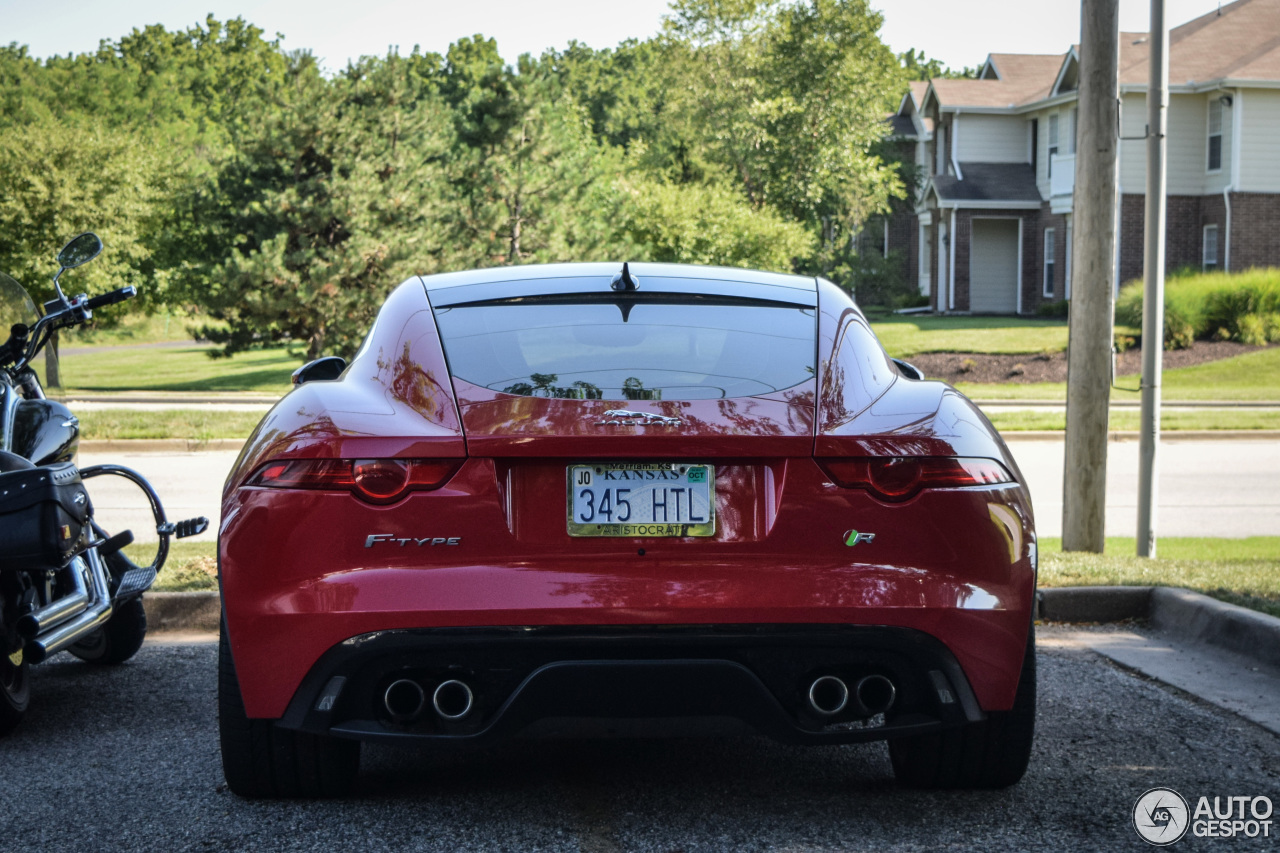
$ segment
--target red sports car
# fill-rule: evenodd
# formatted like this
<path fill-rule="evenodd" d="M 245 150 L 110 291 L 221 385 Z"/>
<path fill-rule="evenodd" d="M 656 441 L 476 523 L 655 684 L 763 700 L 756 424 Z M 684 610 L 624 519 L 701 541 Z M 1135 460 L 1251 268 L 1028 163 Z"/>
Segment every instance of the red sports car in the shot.
<path fill-rule="evenodd" d="M 888 357 L 850 296 L 826 280 L 733 269 L 639 263 L 525 266 L 412 278 L 392 292 L 354 360 L 322 359 L 298 370 L 295 387 L 256 428 L 226 484 L 219 544 L 222 600 L 219 711 L 223 765 L 230 789 L 245 796 L 333 795 L 348 789 L 357 774 L 360 741 L 488 742 L 513 737 L 761 733 L 789 743 L 820 745 L 887 739 L 898 781 L 913 786 L 1000 787 L 1023 776 L 1031 749 L 1036 696 L 1032 612 L 1038 554 L 1028 491 L 1007 447 L 982 413 L 956 390 Z"/>

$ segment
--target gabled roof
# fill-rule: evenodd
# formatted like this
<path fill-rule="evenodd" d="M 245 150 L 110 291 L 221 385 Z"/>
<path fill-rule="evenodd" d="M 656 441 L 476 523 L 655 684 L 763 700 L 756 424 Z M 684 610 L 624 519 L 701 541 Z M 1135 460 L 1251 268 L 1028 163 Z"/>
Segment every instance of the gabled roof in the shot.
<path fill-rule="evenodd" d="M 998 79 L 935 79 L 930 82 L 930 93 L 924 100 L 936 98 L 942 110 L 961 108 L 1011 108 L 1042 99 L 1048 96 L 1063 62 L 1062 54 L 991 54 L 984 66 L 984 73 L 998 75 Z"/>
<path fill-rule="evenodd" d="M 1169 75 L 1171 87 L 1201 86 L 1222 81 L 1253 81 L 1280 82 L 1280 0 L 1239 0 L 1170 30 Z M 1122 34 L 1120 75 L 1121 85 L 1146 86 L 1149 76 L 1150 44 L 1146 34 Z"/>
<path fill-rule="evenodd" d="M 920 138 L 922 134 L 927 139 L 933 132 L 933 120 L 924 116 L 921 107 L 929 85 L 928 81 L 912 81 L 900 104 L 898 111 L 888 119 L 891 129 L 891 136 L 906 138 Z"/>
<path fill-rule="evenodd" d="M 932 177 L 932 189 L 937 195 L 941 207 L 949 207 L 961 202 L 966 208 L 977 203 L 987 206 L 1039 207 L 1042 200 L 1036 184 L 1035 170 L 1028 164 L 986 163 L 962 162 L 959 166 L 964 180 L 949 174 L 939 174 Z"/>

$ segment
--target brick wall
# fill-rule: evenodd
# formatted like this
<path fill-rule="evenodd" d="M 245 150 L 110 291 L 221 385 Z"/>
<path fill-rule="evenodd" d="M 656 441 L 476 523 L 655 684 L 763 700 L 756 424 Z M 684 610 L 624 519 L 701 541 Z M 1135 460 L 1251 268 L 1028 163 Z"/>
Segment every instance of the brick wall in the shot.
<path fill-rule="evenodd" d="M 1230 270 L 1241 271 L 1254 267 L 1280 266 L 1280 194 L 1242 193 L 1233 193 L 1231 197 L 1232 213 L 1232 226 L 1230 254 Z M 1220 250 L 1225 248 L 1220 238 Z"/>
<path fill-rule="evenodd" d="M 1182 267 L 1201 268 L 1203 261 L 1203 230 L 1206 225 L 1219 225 L 1217 262 L 1220 270 L 1225 262 L 1226 212 L 1222 196 L 1213 194 L 1204 196 L 1170 196 L 1167 200 L 1166 254 L 1165 261 L 1167 273 Z M 1238 271 L 1253 266 L 1280 266 L 1280 195 L 1232 193 L 1231 269 Z M 1120 275 L 1122 283 L 1141 279 L 1143 274 L 1145 200 L 1143 195 L 1127 194 L 1122 198 L 1121 219 Z"/>
<path fill-rule="evenodd" d="M 972 231 L 971 224 L 972 213 L 967 211 L 957 211 L 955 222 L 955 233 L 950 237 L 954 244 L 955 284 L 955 311 L 969 311 L 969 274 L 970 244 Z"/>

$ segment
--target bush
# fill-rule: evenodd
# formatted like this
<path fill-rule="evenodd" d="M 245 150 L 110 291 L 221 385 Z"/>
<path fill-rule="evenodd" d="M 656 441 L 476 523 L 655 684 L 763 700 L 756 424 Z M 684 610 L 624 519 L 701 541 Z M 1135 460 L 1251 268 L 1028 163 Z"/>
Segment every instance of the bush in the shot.
<path fill-rule="evenodd" d="M 1223 273 L 1184 274 L 1168 278 L 1165 289 L 1165 348 L 1179 348 L 1178 341 L 1219 339 L 1244 341 L 1242 334 L 1248 334 L 1252 341 L 1262 338 L 1274 341 L 1268 331 L 1268 316 L 1280 313 L 1280 269 L 1266 267 L 1235 274 Z M 1143 286 L 1141 281 L 1133 281 L 1123 287 L 1116 302 L 1116 320 L 1118 324 L 1140 327 L 1142 322 Z M 1244 321 L 1247 331 L 1242 331 L 1242 319 L 1253 314 L 1261 318 L 1261 333 L 1256 319 Z"/>
<path fill-rule="evenodd" d="M 1067 318 L 1069 313 L 1069 300 L 1062 300 L 1043 303 L 1036 309 L 1036 316 L 1044 318 Z"/>
<path fill-rule="evenodd" d="M 1280 313 L 1273 312 L 1264 316 L 1264 323 L 1267 342 L 1272 343 L 1280 343 Z"/>
<path fill-rule="evenodd" d="M 1175 304 L 1166 304 L 1164 314 L 1164 333 L 1163 340 L 1165 350 L 1188 349 L 1196 338 L 1196 327 L 1192 320 L 1183 312 L 1182 308 Z"/>
<path fill-rule="evenodd" d="M 1250 345 L 1265 345 L 1267 341 L 1266 323 L 1262 315 L 1255 313 L 1249 313 L 1238 318 L 1236 338 L 1242 343 Z"/>

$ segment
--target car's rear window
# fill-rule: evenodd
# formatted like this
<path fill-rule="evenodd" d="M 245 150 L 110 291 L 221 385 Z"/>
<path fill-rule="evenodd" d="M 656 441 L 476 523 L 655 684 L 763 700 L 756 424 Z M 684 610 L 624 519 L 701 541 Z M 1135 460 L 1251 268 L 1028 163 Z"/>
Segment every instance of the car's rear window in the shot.
<path fill-rule="evenodd" d="M 815 309 L 775 302 L 670 297 L 640 301 L 563 298 L 548 300 L 507 300 L 436 308 L 437 320 L 452 376 L 492 390 L 517 395 L 575 399 L 638 400 L 682 400 L 727 398 L 766 394 L 802 383 L 814 377 L 815 347 Z"/>

